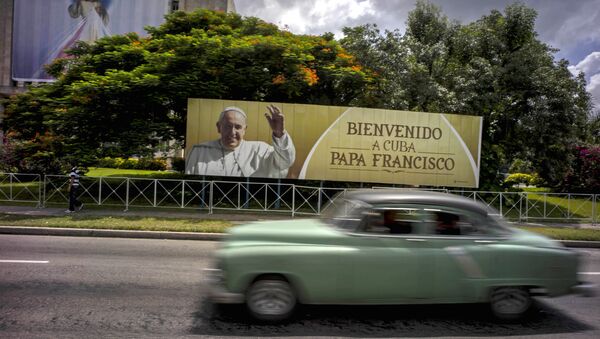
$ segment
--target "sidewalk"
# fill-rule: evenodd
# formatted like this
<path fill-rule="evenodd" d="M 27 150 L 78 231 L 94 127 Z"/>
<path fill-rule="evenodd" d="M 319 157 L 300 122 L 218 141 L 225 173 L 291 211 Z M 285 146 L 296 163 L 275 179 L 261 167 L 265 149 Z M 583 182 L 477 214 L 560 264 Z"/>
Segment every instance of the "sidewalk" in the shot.
<path fill-rule="evenodd" d="M 74 229 L 45 227 L 28 227 L 5 225 L 0 225 L 0 234 L 17 234 L 40 235 L 73 236 L 113 237 L 136 238 L 169 239 L 192 240 L 221 240 L 226 234 L 212 233 L 180 232 L 140 231 L 132 231 L 101 229 Z M 240 224 L 248 222 L 266 220 L 283 220 L 293 218 L 287 213 L 255 213 L 243 211 L 221 211 L 211 214 L 201 211 L 176 211 L 164 209 L 140 209 L 125 211 L 118 209 L 109 209 L 86 208 L 76 213 L 80 215 L 99 216 L 130 216 L 172 218 L 181 218 L 219 220 L 228 220 L 235 224 Z M 50 207 L 42 208 L 37 208 L 33 206 L 10 206 L 0 205 L 0 213 L 37 216 L 66 216 L 65 208 Z M 600 242 L 594 241 L 571 241 L 563 240 L 563 244 L 568 247 L 591 248 L 600 248 Z M 585 225 L 552 225 L 554 227 L 567 227 L 596 228 L 599 226 Z M 531 224 L 531 226 L 551 226 L 551 225 Z M 303 218 L 315 216 L 296 216 L 294 218 Z"/>

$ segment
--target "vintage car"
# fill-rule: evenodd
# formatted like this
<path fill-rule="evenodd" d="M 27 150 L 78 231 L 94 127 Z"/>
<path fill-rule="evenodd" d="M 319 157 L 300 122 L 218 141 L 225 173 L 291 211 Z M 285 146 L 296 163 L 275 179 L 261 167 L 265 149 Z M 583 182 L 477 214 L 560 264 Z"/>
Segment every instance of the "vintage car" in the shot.
<path fill-rule="evenodd" d="M 460 196 L 436 192 L 389 190 L 353 190 L 337 196 L 329 208 L 331 215 L 318 219 L 299 219 L 287 221 L 264 221 L 233 227 L 215 254 L 215 267 L 205 271 L 209 286 L 210 299 L 216 303 L 245 303 L 251 315 L 260 320 L 277 321 L 289 317 L 297 304 L 377 304 L 490 303 L 493 314 L 501 318 L 511 319 L 520 317 L 529 309 L 534 295 L 557 296 L 573 293 L 589 293 L 595 287 L 578 281 L 579 256 L 576 252 L 551 239 L 509 226 L 488 206 Z"/>

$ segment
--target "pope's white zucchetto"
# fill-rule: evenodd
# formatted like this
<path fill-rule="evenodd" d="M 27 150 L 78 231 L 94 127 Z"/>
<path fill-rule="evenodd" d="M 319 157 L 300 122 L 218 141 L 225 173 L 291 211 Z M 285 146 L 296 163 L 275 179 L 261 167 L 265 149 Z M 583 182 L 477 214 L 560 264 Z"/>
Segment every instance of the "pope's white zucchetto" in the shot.
<path fill-rule="evenodd" d="M 218 122 L 222 120 L 225 113 L 231 111 L 237 112 L 238 113 L 242 115 L 245 120 L 247 120 L 247 116 L 245 112 L 240 108 L 235 106 L 231 106 L 224 108 L 222 112 L 220 113 Z"/>

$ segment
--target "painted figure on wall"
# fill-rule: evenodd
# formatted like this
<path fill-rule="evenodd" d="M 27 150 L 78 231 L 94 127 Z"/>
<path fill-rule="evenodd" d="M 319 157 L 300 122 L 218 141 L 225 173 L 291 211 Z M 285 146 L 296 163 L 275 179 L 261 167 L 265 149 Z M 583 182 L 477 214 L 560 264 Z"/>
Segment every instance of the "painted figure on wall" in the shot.
<path fill-rule="evenodd" d="M 62 37 L 45 59 L 42 66 L 34 75 L 34 77 L 41 76 L 44 71 L 44 65 L 49 64 L 57 58 L 63 58 L 67 57 L 66 50 L 73 47 L 76 41 L 82 41 L 91 43 L 103 37 L 112 35 L 108 26 L 109 20 L 108 8 L 110 4 L 110 0 L 72 0 L 71 4 L 67 7 L 68 15 L 77 21 Z"/>

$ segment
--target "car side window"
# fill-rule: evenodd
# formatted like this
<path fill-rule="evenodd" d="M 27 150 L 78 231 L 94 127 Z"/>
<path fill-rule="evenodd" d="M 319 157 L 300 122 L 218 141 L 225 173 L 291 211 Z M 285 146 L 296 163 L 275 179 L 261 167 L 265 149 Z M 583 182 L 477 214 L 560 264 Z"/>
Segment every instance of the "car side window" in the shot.
<path fill-rule="evenodd" d="M 419 220 L 415 209 L 405 208 L 381 208 L 372 210 L 366 220 L 363 232 L 367 233 L 382 234 L 389 234 L 393 235 L 398 234 L 407 234 L 416 233 L 417 225 Z"/>
<path fill-rule="evenodd" d="M 470 218 L 465 214 L 456 211 L 436 209 L 429 209 L 428 218 L 427 222 L 429 226 L 429 233 L 432 234 L 444 236 L 470 236 L 483 234 L 481 228 Z"/>

